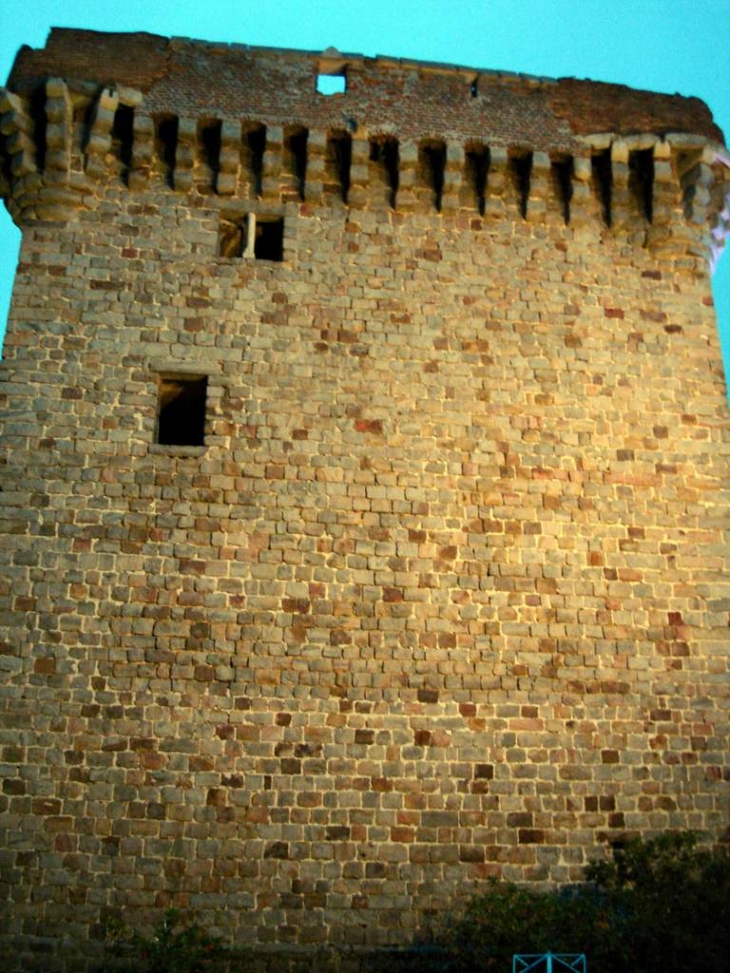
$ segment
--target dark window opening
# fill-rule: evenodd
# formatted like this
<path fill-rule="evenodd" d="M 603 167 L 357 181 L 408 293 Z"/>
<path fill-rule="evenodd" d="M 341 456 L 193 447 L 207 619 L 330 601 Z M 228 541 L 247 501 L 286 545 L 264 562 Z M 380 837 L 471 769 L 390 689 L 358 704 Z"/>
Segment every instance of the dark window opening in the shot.
<path fill-rule="evenodd" d="M 388 137 L 384 139 L 374 140 L 370 142 L 370 161 L 381 167 L 384 179 L 388 192 L 388 204 L 392 209 L 396 209 L 396 202 L 399 180 L 399 154 L 397 139 Z"/>
<path fill-rule="evenodd" d="M 207 390 L 207 376 L 160 375 L 159 381 L 156 442 L 161 445 L 184 446 L 204 446 Z"/>
<path fill-rule="evenodd" d="M 3 178 L 9 187 L 13 179 L 12 168 L 12 154 L 8 151 L 7 146 L 9 140 L 8 137 L 0 133 L 0 161 L 2 180 Z"/>
<path fill-rule="evenodd" d="M 327 144 L 327 171 L 328 179 L 334 186 L 333 195 L 339 195 L 343 202 L 347 203 L 350 185 L 350 175 L 352 152 L 352 139 L 349 133 L 342 131 L 337 131 L 330 134 Z"/>
<path fill-rule="evenodd" d="M 121 177 L 126 184 L 132 164 L 134 113 L 134 108 L 124 105 L 118 105 L 114 117 L 111 134 L 113 151 L 121 162 Z"/>
<path fill-rule="evenodd" d="M 87 151 L 88 144 L 91 134 L 91 120 L 94 114 L 89 111 L 89 105 L 87 99 L 77 100 L 72 98 L 72 121 L 74 136 L 74 141 L 79 143 L 83 154 Z"/>
<path fill-rule="evenodd" d="M 299 199 L 303 201 L 305 196 L 307 158 L 307 147 L 308 131 L 303 128 L 297 128 L 289 132 L 286 136 L 284 145 L 288 171 L 293 176 L 295 192 Z"/>
<path fill-rule="evenodd" d="M 601 206 L 603 218 L 607 226 L 611 227 L 612 183 L 612 170 L 610 148 L 592 155 L 592 180 L 595 194 Z"/>
<path fill-rule="evenodd" d="M 275 219 L 264 219 L 257 217 L 255 221 L 254 240 L 253 248 L 255 258 L 264 260 L 277 261 L 283 261 L 283 248 L 284 222 L 283 218 Z M 253 221 L 249 219 L 249 232 Z"/>
<path fill-rule="evenodd" d="M 46 98 L 45 85 L 34 91 L 29 100 L 29 112 L 34 124 L 35 158 L 37 169 L 42 172 L 45 167 L 45 160 L 47 148 L 46 139 Z"/>
<path fill-rule="evenodd" d="M 472 98 L 476 98 L 479 94 L 478 87 L 478 76 L 475 76 L 471 83 L 470 90 L 470 94 Z"/>
<path fill-rule="evenodd" d="M 467 182 L 471 189 L 480 215 L 484 215 L 486 207 L 486 198 L 487 182 L 490 163 L 490 155 L 488 147 L 481 145 L 469 147 L 466 152 L 466 160 Z"/>
<path fill-rule="evenodd" d="M 566 226 L 570 221 L 570 207 L 573 191 L 573 160 L 571 156 L 553 160 L 551 166 L 553 181 L 557 198 L 562 208 L 563 216 Z"/>
<path fill-rule="evenodd" d="M 159 118 L 156 123 L 156 147 L 157 155 L 162 165 L 162 172 L 163 178 L 171 188 L 173 188 L 175 160 L 178 136 L 178 117 Z"/>
<path fill-rule="evenodd" d="M 682 191 L 682 200 L 687 218 L 692 218 L 693 193 L 698 173 L 697 166 L 701 159 L 701 152 L 694 150 L 678 151 L 675 158 L 676 173 L 679 179 Z"/>
<path fill-rule="evenodd" d="M 200 123 L 199 130 L 199 145 L 200 161 L 210 172 L 211 185 L 214 184 L 220 169 L 221 137 L 222 122 L 216 118 L 209 121 Z"/>
<path fill-rule="evenodd" d="M 284 221 L 282 217 L 259 216 L 255 214 L 248 214 L 236 217 L 221 217 L 219 228 L 218 255 L 228 258 L 246 257 L 272 261 L 283 261 Z"/>
<path fill-rule="evenodd" d="M 523 218 L 527 217 L 529 199 L 532 164 L 532 153 L 525 153 L 511 158 L 510 163 L 510 168 L 512 173 L 513 181 L 518 197 L 520 212 Z"/>
<path fill-rule="evenodd" d="M 441 212 L 446 162 L 446 147 L 444 143 L 435 141 L 422 144 L 420 150 L 420 166 L 422 182 L 432 191 L 432 202 L 437 212 Z"/>
<path fill-rule="evenodd" d="M 653 216 L 653 199 L 654 167 L 653 148 L 631 151 L 629 157 L 629 189 L 638 206 L 640 214 L 651 223 Z"/>
<path fill-rule="evenodd" d="M 347 90 L 347 79 L 346 72 L 344 69 L 340 71 L 331 73 L 321 73 L 317 74 L 316 91 L 325 96 L 331 96 L 341 94 L 345 94 Z"/>
<path fill-rule="evenodd" d="M 263 166 L 266 141 L 266 127 L 262 125 L 251 129 L 246 133 L 245 139 L 248 156 L 248 166 L 250 174 L 252 194 L 257 197 L 261 197 L 263 190 Z"/>

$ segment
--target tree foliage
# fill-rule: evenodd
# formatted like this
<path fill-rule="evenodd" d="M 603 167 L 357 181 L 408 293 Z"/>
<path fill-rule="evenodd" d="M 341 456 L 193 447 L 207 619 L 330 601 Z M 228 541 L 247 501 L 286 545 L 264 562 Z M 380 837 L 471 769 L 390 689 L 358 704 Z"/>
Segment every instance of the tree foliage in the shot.
<path fill-rule="evenodd" d="M 509 971 L 514 953 L 585 953 L 590 973 L 612 973 L 623 969 L 651 973 L 725 973 L 730 955 L 730 858 L 725 850 L 698 850 L 696 835 L 669 833 L 646 842 L 635 839 L 614 847 L 611 860 L 590 865 L 585 883 L 550 891 L 540 891 L 507 883 L 492 883 L 485 893 L 475 897 L 448 937 L 458 970 Z"/>

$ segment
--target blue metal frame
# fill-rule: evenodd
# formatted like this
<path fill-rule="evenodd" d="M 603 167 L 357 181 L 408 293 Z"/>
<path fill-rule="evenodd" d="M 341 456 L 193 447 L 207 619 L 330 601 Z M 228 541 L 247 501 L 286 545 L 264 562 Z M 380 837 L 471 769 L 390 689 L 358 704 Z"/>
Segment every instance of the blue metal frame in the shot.
<path fill-rule="evenodd" d="M 527 973 L 532 970 L 536 973 L 544 969 L 544 973 L 554 973 L 561 970 L 573 973 L 587 973 L 587 966 L 585 954 L 555 954 L 549 951 L 543 954 L 513 954 L 512 973 Z"/>

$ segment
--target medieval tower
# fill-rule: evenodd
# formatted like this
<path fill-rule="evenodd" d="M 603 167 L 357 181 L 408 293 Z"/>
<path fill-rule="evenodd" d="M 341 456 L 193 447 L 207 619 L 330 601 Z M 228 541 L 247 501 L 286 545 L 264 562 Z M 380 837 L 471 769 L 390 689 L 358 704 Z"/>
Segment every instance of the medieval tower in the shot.
<path fill-rule="evenodd" d="M 80 970 L 93 955 L 104 917 L 118 913 L 137 925 L 176 905 L 232 942 L 305 953 L 325 945 L 367 948 L 406 941 L 489 877 L 558 883 L 579 879 L 586 862 L 617 836 L 693 827 L 714 841 L 728 839 L 729 419 L 708 270 L 727 225 L 728 153 L 702 102 L 584 81 L 546 79 L 393 59 L 230 46 L 152 36 L 53 30 L 44 50 L 21 49 L 0 102 L 0 192 L 24 234 L 2 364 L 0 640 L 0 896 L 5 970 Z"/>

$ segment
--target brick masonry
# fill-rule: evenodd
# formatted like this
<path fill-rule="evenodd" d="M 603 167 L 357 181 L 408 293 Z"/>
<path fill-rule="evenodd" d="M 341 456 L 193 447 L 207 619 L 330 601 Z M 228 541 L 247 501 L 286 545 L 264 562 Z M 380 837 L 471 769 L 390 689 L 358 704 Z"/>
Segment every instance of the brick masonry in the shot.
<path fill-rule="evenodd" d="M 728 411 L 707 267 L 727 225 L 728 156 L 702 103 L 585 82 L 553 82 L 445 66 L 55 30 L 45 51 L 22 51 L 2 99 L 3 196 L 24 231 L 0 384 L 3 413 L 0 574 L 0 882 L 9 970 L 80 969 L 97 951 L 104 916 L 122 914 L 134 926 L 175 904 L 234 943 L 301 950 L 405 944 L 490 877 L 550 883 L 572 882 L 611 839 L 695 827 L 712 840 L 728 841 Z M 208 376 L 204 446 L 167 446 L 156 442 L 159 376 Z M 250 217 L 284 219 L 283 260 L 220 255 L 223 228 Z M 316 74 L 346 71 L 345 95 L 317 95 Z"/>

